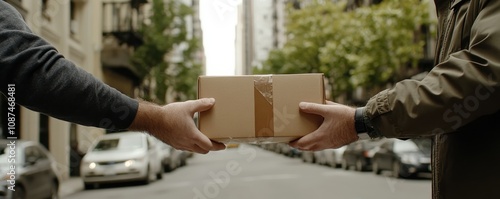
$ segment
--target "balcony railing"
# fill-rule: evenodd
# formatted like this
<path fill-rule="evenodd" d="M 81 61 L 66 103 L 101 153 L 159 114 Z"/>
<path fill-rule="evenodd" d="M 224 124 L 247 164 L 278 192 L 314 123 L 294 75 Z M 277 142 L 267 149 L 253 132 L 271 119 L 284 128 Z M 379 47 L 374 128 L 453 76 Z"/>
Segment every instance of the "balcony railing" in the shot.
<path fill-rule="evenodd" d="M 143 41 L 138 31 L 141 25 L 145 18 L 143 10 L 143 5 L 147 3 L 147 0 L 113 0 L 109 1 L 103 1 L 103 20 L 102 24 L 103 36 L 114 36 L 118 40 L 120 44 L 126 44 L 132 47 L 137 47 L 141 45 Z"/>

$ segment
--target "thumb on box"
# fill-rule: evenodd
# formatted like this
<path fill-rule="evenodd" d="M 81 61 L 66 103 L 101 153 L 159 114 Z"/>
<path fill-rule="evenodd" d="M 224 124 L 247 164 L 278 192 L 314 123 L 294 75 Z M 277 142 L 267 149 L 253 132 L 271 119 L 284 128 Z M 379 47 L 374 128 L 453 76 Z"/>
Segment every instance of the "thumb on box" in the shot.
<path fill-rule="evenodd" d="M 306 113 L 308 113 L 324 116 L 328 113 L 327 112 L 328 106 L 323 104 L 312 103 L 306 102 L 301 102 L 299 105 L 300 110 Z"/>
<path fill-rule="evenodd" d="M 195 112 L 200 112 L 208 110 L 213 107 L 213 106 L 215 103 L 215 99 L 213 98 L 201 98 L 203 99 L 193 100 L 189 101 L 190 104 L 191 102 L 192 111 Z"/>

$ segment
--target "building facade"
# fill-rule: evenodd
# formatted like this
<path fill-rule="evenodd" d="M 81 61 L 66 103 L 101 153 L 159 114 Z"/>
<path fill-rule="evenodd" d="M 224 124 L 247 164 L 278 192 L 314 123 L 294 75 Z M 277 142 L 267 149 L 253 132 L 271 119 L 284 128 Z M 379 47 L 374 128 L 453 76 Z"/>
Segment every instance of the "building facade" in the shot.
<path fill-rule="evenodd" d="M 241 4 L 238 7 L 238 22 L 236 28 L 236 75 L 252 74 L 252 67 L 261 67 L 261 63 L 267 59 L 270 51 L 282 47 L 286 41 L 285 27 L 286 17 L 286 10 L 287 0 L 243 0 Z"/>
<path fill-rule="evenodd" d="M 66 58 L 104 82 L 131 97 L 136 97 L 136 87 L 140 83 L 137 74 L 128 61 L 136 47 L 140 46 L 142 41 L 138 31 L 143 21 L 148 15 L 150 7 L 147 0 L 9 0 L 5 1 L 14 6 L 23 16 L 30 29 L 50 43 Z M 62 173 L 63 180 L 72 175 L 78 175 L 79 162 L 81 157 L 92 144 L 95 139 L 106 132 L 102 129 L 83 126 L 59 120 L 30 110 L 23 107 L 17 106 L 18 115 L 16 127 L 20 135 L 20 139 L 39 142 L 49 149 L 59 164 L 59 169 Z M 187 4 L 192 6 L 195 14 L 189 18 L 191 34 L 201 38 L 201 30 L 198 13 L 199 0 L 181 0 Z M 1 118 L 0 129 L 2 137 L 6 138 L 6 118 Z M 2 111 L 6 110 L 6 102 L 4 98 L 0 97 Z M 197 58 L 204 60 L 203 50 L 197 53 Z"/>
<path fill-rule="evenodd" d="M 43 0 L 39 1 L 17 0 L 8 0 L 7 2 L 14 6 L 22 13 L 25 20 L 32 31 L 43 38 L 54 46 L 60 53 L 80 67 L 100 79 L 103 79 L 103 75 L 100 62 L 101 39 L 102 40 L 100 23 L 95 23 L 101 21 L 100 16 L 96 11 L 101 10 L 101 2 L 93 0 Z M 23 107 L 18 107 L 19 111 L 18 124 L 17 129 L 20 135 L 20 139 L 35 141 L 39 142 L 49 149 L 59 164 L 58 166 L 63 178 L 68 178 L 71 167 L 76 167 L 75 158 L 71 158 L 71 147 L 70 143 L 80 143 L 80 146 L 72 145 L 81 151 L 85 151 L 86 149 L 97 136 L 101 135 L 104 131 L 100 129 L 82 126 L 62 121 L 30 110 Z"/>

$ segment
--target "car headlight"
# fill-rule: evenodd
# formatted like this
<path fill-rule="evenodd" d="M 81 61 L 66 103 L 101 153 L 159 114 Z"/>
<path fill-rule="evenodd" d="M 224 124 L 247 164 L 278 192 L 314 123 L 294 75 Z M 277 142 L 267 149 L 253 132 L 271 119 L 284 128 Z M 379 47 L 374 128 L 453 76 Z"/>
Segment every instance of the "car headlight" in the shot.
<path fill-rule="evenodd" d="M 124 162 L 125 167 L 129 167 L 133 164 L 134 164 L 135 161 L 133 160 L 128 160 Z"/>
<path fill-rule="evenodd" d="M 95 169 L 96 165 L 97 166 L 95 162 L 91 162 L 89 165 L 90 170 L 91 169 Z"/>
<path fill-rule="evenodd" d="M 82 167 L 88 167 L 90 169 L 95 169 L 97 165 L 95 162 L 82 162 Z"/>
<path fill-rule="evenodd" d="M 402 155 L 401 158 L 401 162 L 407 164 L 412 164 L 414 165 L 419 164 L 419 157 L 415 155 Z"/>
<path fill-rule="evenodd" d="M 124 166 L 127 167 L 129 167 L 136 163 L 139 163 L 144 161 L 145 159 L 145 157 L 143 157 L 141 158 L 131 159 L 124 162 Z"/>

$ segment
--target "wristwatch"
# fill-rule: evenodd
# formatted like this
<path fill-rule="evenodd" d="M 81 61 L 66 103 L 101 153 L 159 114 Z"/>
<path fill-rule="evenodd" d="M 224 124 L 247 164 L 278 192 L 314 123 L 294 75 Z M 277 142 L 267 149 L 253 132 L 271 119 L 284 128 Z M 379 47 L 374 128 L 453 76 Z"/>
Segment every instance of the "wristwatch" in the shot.
<path fill-rule="evenodd" d="M 368 130 L 365 123 L 364 118 L 365 107 L 359 107 L 361 108 L 356 108 L 355 113 L 354 119 L 355 121 L 355 129 L 357 134 L 359 138 L 359 140 L 365 140 L 370 139 L 370 137 L 368 133 Z"/>

